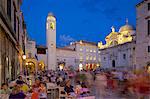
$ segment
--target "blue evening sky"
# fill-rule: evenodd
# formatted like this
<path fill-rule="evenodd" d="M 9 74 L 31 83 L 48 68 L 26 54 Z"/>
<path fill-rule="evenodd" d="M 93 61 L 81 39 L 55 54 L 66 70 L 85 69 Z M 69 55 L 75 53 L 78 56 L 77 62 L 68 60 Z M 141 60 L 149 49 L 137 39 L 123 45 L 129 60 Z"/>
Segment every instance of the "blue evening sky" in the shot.
<path fill-rule="evenodd" d="M 133 25 L 135 28 L 136 20 L 136 4 L 140 2 L 142 0 L 23 0 L 22 9 L 27 26 L 27 30 L 30 38 L 34 40 L 36 40 L 37 44 L 40 44 L 45 45 L 46 43 L 46 27 L 45 29 L 46 18 L 48 14 L 48 12 L 51 12 L 56 16 L 57 20 L 57 46 L 63 46 L 67 44 L 70 42 L 78 40 L 85 40 L 95 42 L 97 43 L 99 41 L 104 41 L 105 37 L 111 32 L 111 28 L 113 25 L 116 29 L 117 32 L 121 26 L 125 24 L 126 17 L 127 18 L 129 19 L 129 24 Z"/>

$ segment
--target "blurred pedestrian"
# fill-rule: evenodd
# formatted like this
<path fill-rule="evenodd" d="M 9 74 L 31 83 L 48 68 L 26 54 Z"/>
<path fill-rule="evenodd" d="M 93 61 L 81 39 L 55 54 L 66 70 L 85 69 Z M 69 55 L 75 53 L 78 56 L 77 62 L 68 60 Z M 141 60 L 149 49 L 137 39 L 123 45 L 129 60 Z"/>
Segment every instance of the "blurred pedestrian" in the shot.
<path fill-rule="evenodd" d="M 47 92 L 46 88 L 45 83 L 40 83 L 39 91 L 40 95 L 39 98 L 42 99 L 47 99 Z"/>
<path fill-rule="evenodd" d="M 104 98 L 105 94 L 106 96 L 106 89 L 105 91 L 107 84 L 107 79 L 105 74 L 104 73 L 104 72 L 99 73 L 101 74 L 96 75 L 96 82 L 95 80 L 98 91 L 97 93 L 98 97 L 101 97 L 101 99 Z"/>
<path fill-rule="evenodd" d="M 73 85 L 72 87 L 71 82 L 72 81 L 68 80 L 67 79 L 66 84 L 64 88 L 65 92 L 69 95 L 70 95 L 70 93 L 74 92 Z"/>
<path fill-rule="evenodd" d="M 11 95 L 10 93 L 9 99 L 25 99 L 26 95 L 20 90 L 20 86 L 16 85 L 13 89 Z"/>
<path fill-rule="evenodd" d="M 1 87 L 0 94 L 10 94 L 11 92 L 10 88 L 9 90 L 8 84 L 4 83 L 3 83 Z"/>

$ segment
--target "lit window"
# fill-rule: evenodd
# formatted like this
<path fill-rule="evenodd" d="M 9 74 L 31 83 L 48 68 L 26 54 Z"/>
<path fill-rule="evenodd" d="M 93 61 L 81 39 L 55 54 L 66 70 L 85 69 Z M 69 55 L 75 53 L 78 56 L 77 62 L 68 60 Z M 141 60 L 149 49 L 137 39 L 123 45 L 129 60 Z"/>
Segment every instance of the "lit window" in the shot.
<path fill-rule="evenodd" d="M 83 60 L 83 57 L 81 55 L 80 57 L 80 62 L 84 61 Z"/>
<path fill-rule="evenodd" d="M 91 55 L 90 60 L 92 60 L 92 56 Z"/>
<path fill-rule="evenodd" d="M 83 51 L 82 47 L 81 49 L 80 47 L 80 51 Z"/>
<path fill-rule="evenodd" d="M 80 57 L 80 62 L 84 61 L 83 60 L 83 57 Z"/>
<path fill-rule="evenodd" d="M 92 51 L 95 53 L 96 53 L 96 50 Z"/>
<path fill-rule="evenodd" d="M 79 54 L 81 58 L 83 55 L 82 53 Z"/>
<path fill-rule="evenodd" d="M 86 60 L 89 60 L 89 56 L 88 57 L 87 55 Z"/>
<path fill-rule="evenodd" d="M 100 51 L 97 52 L 100 53 Z"/>
<path fill-rule="evenodd" d="M 93 60 L 96 60 L 96 57 L 94 57 Z"/>
<path fill-rule="evenodd" d="M 89 49 L 86 49 L 86 52 L 89 52 Z"/>
<path fill-rule="evenodd" d="M 81 57 L 80 55 L 80 59 L 83 59 L 82 55 Z"/>
<path fill-rule="evenodd" d="M 92 52 L 92 50 L 89 51 Z"/>

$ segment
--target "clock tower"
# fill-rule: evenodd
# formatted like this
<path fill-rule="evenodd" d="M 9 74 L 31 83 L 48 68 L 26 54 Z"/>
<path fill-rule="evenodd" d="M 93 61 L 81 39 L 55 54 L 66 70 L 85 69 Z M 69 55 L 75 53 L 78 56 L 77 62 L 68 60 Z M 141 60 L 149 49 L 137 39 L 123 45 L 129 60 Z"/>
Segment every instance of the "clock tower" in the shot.
<path fill-rule="evenodd" d="M 56 19 L 52 13 L 49 13 L 47 17 L 46 24 L 46 38 L 47 42 L 46 40 L 47 44 L 48 52 L 47 56 L 48 68 L 46 69 L 51 70 L 56 70 L 56 66 L 57 68 L 56 63 Z"/>

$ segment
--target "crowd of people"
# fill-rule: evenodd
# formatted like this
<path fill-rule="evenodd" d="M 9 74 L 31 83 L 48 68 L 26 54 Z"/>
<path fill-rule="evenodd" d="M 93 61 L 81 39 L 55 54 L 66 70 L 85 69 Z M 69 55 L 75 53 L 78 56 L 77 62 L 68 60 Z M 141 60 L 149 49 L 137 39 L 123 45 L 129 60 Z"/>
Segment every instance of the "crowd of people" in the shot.
<path fill-rule="evenodd" d="M 127 71 L 107 70 L 108 71 L 103 70 L 80 71 L 75 72 L 71 75 L 66 71 L 54 71 L 50 70 L 52 71 L 45 71 L 39 72 L 35 75 L 26 76 L 24 75 L 20 75 L 16 80 L 9 83 L 4 83 L 1 85 L 0 96 L 3 99 L 48 99 L 47 84 L 48 83 L 52 83 L 56 85 L 57 86 L 63 87 L 64 91 L 64 94 L 69 97 L 86 97 L 91 95 L 95 95 L 95 97 L 104 97 L 109 95 L 108 90 L 112 92 L 113 93 L 114 92 L 121 96 L 122 95 L 137 97 L 136 99 L 141 98 L 148 97 L 150 93 L 150 76 L 147 72 L 139 73 L 131 72 Z M 77 75 L 82 75 L 83 79 L 76 79 Z M 95 94 L 92 94 L 93 89 L 92 91 L 93 86 L 95 86 Z M 83 77 L 84 74 L 87 77 Z M 82 77 L 81 76 L 77 76 L 80 77 Z"/>
<path fill-rule="evenodd" d="M 96 75 L 96 80 L 97 84 L 96 84 L 99 89 L 100 89 L 99 92 L 100 96 L 105 96 L 110 94 L 110 91 L 109 93 L 105 93 L 109 90 L 110 90 L 118 95 L 118 97 L 120 97 L 124 95 L 129 97 L 133 97 L 133 99 L 149 99 L 150 97 L 150 74 L 148 72 L 144 71 L 140 73 L 139 73 L 128 71 L 110 70 L 112 71 L 103 71 L 100 73 Z M 149 98 L 144 98 L 144 97 L 148 97 Z"/>
<path fill-rule="evenodd" d="M 19 76 L 15 81 L 11 81 L 11 82 L 7 84 L 8 83 L 3 83 L 1 87 L 0 93 L 0 97 L 3 99 L 48 99 L 47 87 L 46 84 L 48 83 L 52 83 L 56 85 L 64 88 L 64 94 L 66 94 L 66 96 L 73 97 L 75 97 L 80 94 L 80 95 L 87 94 L 85 91 L 79 93 L 79 89 L 83 88 L 87 88 L 85 84 L 80 82 L 80 81 L 74 83 L 72 79 L 74 78 L 67 72 L 65 71 L 41 71 L 43 72 L 38 72 L 37 75 L 32 74 L 28 76 L 22 75 Z M 74 86 L 77 84 L 78 84 L 78 87 Z M 80 83 L 80 88 L 79 86 Z M 88 89 L 87 91 L 89 91 Z"/>

